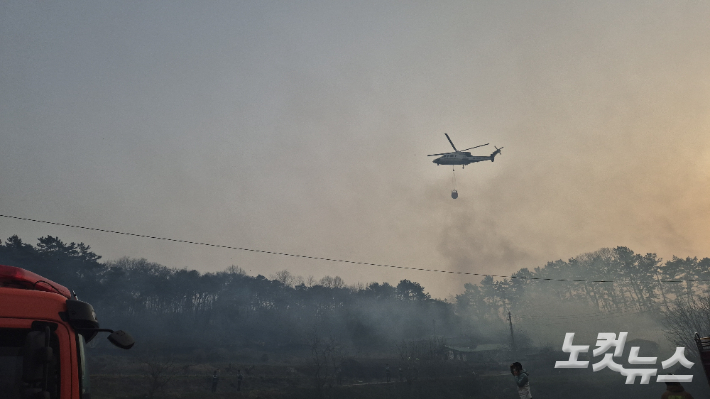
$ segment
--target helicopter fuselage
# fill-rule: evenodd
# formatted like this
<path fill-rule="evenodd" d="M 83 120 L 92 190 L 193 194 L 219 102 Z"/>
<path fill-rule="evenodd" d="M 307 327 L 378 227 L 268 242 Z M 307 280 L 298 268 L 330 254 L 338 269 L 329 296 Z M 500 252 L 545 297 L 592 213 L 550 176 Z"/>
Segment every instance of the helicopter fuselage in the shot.
<path fill-rule="evenodd" d="M 432 161 L 438 165 L 468 165 L 472 163 L 486 161 L 492 161 L 494 157 L 490 156 L 474 156 L 467 152 L 457 152 L 453 153 L 446 154 Z"/>
<path fill-rule="evenodd" d="M 488 143 L 465 149 L 461 151 L 457 150 L 447 133 L 445 135 L 455 152 L 432 154 L 427 156 L 441 156 L 432 161 L 438 165 L 459 165 L 464 166 L 476 162 L 489 161 L 493 162 L 496 155 L 500 154 L 503 147 L 500 148 L 496 147 L 496 150 L 488 156 L 474 156 L 466 150 L 474 149 L 480 147 L 487 146 Z"/>

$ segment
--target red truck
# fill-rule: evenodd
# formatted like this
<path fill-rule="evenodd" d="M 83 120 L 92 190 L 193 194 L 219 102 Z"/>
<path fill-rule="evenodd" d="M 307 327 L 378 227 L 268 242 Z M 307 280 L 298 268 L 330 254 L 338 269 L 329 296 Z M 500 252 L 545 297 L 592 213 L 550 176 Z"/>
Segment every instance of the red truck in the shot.
<path fill-rule="evenodd" d="M 122 349 L 130 349 L 135 342 L 128 333 L 100 328 L 93 308 L 90 304 L 78 300 L 75 294 L 65 287 L 36 274 L 17 267 L 0 265 L 0 397 L 11 399 L 90 399 L 90 386 L 85 354 L 85 344 L 89 342 L 100 332 L 110 332 L 109 341 Z"/>

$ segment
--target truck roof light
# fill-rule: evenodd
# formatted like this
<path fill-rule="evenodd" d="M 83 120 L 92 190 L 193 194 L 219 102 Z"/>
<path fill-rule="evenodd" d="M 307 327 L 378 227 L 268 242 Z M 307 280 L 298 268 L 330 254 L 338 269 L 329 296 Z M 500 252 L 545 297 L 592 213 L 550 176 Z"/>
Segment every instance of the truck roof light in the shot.
<path fill-rule="evenodd" d="M 71 298 L 71 293 L 69 289 L 61 285 L 36 274 L 20 268 L 11 266 L 0 265 L 0 287 L 6 286 L 7 287 L 21 288 L 48 292 L 59 293 L 67 298 Z"/>

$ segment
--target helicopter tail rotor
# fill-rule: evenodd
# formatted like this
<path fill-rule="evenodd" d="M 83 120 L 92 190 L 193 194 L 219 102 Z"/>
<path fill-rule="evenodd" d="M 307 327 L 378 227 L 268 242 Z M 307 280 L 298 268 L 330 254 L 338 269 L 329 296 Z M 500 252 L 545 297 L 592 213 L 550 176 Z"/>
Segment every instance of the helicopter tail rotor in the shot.
<path fill-rule="evenodd" d="M 501 151 L 504 147 L 499 148 L 494 146 L 497 149 L 490 155 L 490 159 L 493 163 L 496 155 L 501 154 Z"/>

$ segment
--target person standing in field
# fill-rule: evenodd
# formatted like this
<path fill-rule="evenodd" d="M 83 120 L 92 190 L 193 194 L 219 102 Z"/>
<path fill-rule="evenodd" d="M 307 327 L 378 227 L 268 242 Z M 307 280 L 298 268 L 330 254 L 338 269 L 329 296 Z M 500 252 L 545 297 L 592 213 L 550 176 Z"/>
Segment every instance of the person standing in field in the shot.
<path fill-rule="evenodd" d="M 518 388 L 518 392 L 520 399 L 532 399 L 529 382 L 528 374 L 526 370 L 522 366 L 520 362 L 516 362 L 510 365 L 510 369 L 515 379 L 516 384 Z"/>
<path fill-rule="evenodd" d="M 212 392 L 216 392 L 217 391 L 217 387 L 219 380 L 218 374 L 218 370 L 215 370 L 213 375 L 212 378 Z"/>

